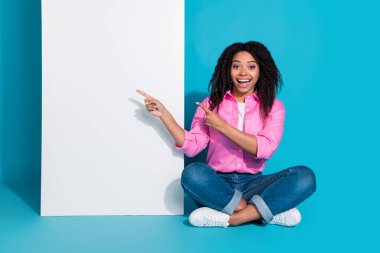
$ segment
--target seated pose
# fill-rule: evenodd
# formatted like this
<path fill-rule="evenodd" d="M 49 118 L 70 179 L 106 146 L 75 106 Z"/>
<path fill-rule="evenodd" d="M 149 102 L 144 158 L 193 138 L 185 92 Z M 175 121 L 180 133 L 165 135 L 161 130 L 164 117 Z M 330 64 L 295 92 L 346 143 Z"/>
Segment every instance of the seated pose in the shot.
<path fill-rule="evenodd" d="M 316 191 L 315 175 L 311 169 L 305 166 L 294 166 L 273 174 L 263 175 L 262 172 L 267 161 L 277 149 L 283 134 L 285 111 L 283 103 L 275 97 L 282 83 L 280 73 L 268 49 L 261 43 L 252 41 L 245 43 L 235 43 L 227 47 L 219 58 L 209 85 L 210 96 L 199 103 L 189 131 L 184 130 L 175 120 L 161 102 L 140 90 L 136 90 L 145 97 L 146 110 L 153 115 L 159 117 L 174 139 L 177 148 L 181 149 L 189 157 L 195 156 L 208 146 L 207 163 L 192 163 L 185 167 L 182 174 L 181 183 L 184 190 L 189 196 L 202 206 L 190 214 L 189 221 L 193 226 L 215 226 L 220 227 L 235 226 L 257 220 L 267 224 L 275 224 L 285 226 L 296 226 L 301 220 L 301 214 L 295 207 Z"/>

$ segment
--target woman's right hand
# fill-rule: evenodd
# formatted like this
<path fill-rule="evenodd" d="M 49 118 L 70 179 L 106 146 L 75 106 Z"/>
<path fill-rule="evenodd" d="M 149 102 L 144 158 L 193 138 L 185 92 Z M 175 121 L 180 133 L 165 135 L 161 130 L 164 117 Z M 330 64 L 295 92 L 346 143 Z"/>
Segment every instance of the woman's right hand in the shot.
<path fill-rule="evenodd" d="M 161 117 L 164 112 L 166 112 L 166 109 L 160 101 L 152 97 L 144 91 L 137 89 L 137 92 L 145 97 L 145 100 L 144 100 L 147 111 L 151 114 L 157 117 Z"/>
<path fill-rule="evenodd" d="M 145 105 L 148 112 L 155 116 L 160 118 L 163 123 L 174 139 L 177 146 L 180 147 L 183 145 L 185 138 L 185 131 L 176 121 L 170 113 L 163 105 L 160 101 L 152 97 L 145 92 L 137 89 L 137 92 L 145 97 Z"/>

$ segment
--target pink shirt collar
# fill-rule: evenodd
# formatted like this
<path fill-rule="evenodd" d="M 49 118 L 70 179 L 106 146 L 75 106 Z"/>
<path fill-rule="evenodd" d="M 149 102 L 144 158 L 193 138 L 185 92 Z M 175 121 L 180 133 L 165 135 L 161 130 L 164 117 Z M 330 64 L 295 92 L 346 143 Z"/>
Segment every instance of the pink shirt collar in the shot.
<path fill-rule="evenodd" d="M 224 96 L 225 99 L 231 99 L 231 98 L 235 100 L 235 97 L 233 96 L 231 91 L 229 89 Z M 248 95 L 247 98 L 255 98 L 258 102 L 259 100 L 257 93 L 256 91 L 255 93 Z"/>

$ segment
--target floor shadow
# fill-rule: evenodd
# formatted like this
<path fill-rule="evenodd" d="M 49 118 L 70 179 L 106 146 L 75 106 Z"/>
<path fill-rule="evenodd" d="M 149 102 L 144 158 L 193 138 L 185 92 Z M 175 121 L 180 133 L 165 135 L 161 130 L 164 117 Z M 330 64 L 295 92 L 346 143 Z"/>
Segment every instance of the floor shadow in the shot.
<path fill-rule="evenodd" d="M 165 191 L 164 200 L 166 207 L 169 211 L 176 214 L 180 213 L 180 212 L 182 208 L 181 207 L 182 201 L 178 201 L 183 197 L 183 191 L 181 187 L 180 180 L 181 179 L 177 178 L 168 185 Z"/>
<path fill-rule="evenodd" d="M 1 1 L 0 11 L 1 23 L 1 39 L 0 43 L 1 67 L 0 71 L 1 83 L 0 98 L 1 102 L 0 109 L 1 136 L 0 141 L 0 161 L 1 171 L 4 183 L 39 215 L 40 209 L 40 170 L 41 164 L 40 160 L 41 154 L 41 40 L 41 6 L 40 1 L 17 0 L 13 1 Z"/>

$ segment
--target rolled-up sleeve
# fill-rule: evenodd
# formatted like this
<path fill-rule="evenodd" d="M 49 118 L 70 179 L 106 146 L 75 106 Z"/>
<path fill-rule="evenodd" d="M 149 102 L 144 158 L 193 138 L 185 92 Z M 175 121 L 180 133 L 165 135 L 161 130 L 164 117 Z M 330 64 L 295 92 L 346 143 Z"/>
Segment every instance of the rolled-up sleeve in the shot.
<path fill-rule="evenodd" d="M 209 142 L 209 129 L 206 123 L 206 117 L 205 113 L 202 109 L 198 107 L 195 114 L 192 122 L 190 131 L 185 131 L 185 139 L 183 145 L 180 147 L 176 145 L 175 147 L 182 150 L 186 156 L 191 157 L 196 155 L 206 148 Z M 208 97 L 202 103 L 204 106 L 209 107 L 208 102 Z"/>
<path fill-rule="evenodd" d="M 283 135 L 285 115 L 285 109 L 283 104 L 280 100 L 276 99 L 272 107 L 272 109 L 267 118 L 265 124 L 264 128 L 256 135 L 257 145 L 257 158 L 264 159 L 269 159 L 273 154 L 279 145 Z"/>

